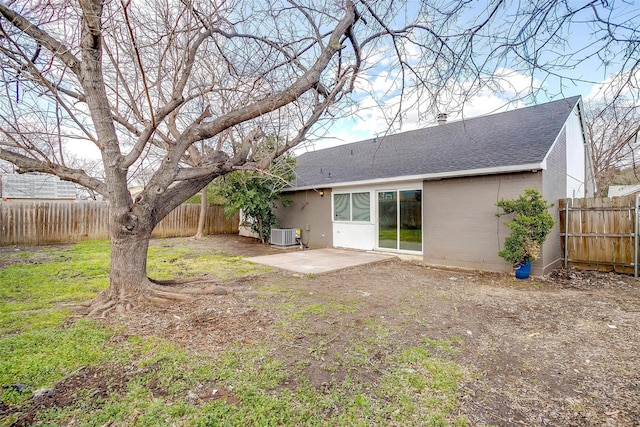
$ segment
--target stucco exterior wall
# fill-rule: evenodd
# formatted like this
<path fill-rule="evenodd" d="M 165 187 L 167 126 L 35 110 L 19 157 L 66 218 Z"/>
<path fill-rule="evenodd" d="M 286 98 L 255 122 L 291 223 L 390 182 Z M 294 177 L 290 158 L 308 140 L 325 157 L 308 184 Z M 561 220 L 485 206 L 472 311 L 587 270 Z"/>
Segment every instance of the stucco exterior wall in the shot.
<path fill-rule="evenodd" d="M 301 231 L 301 238 L 302 242 L 312 248 L 320 248 L 333 247 L 332 234 L 331 209 L 331 201 L 332 197 L 330 189 L 325 189 L 323 197 L 316 191 L 310 190 L 288 193 L 287 196 L 293 201 L 289 206 L 285 207 L 279 206 L 276 211 L 281 228 L 299 228 Z"/>
<path fill-rule="evenodd" d="M 511 266 L 496 254 L 503 246 L 504 238 L 509 235 L 509 230 L 504 224 L 506 217 L 495 217 L 499 210 L 494 204 L 501 198 L 516 198 L 523 193 L 525 188 L 542 188 L 542 172 L 522 173 L 448 179 L 437 181 L 425 181 L 423 185 L 423 240 L 424 262 L 433 265 L 460 267 L 492 271 L 511 271 Z M 542 263 L 538 260 L 532 264 L 532 275 L 542 275 Z"/>
<path fill-rule="evenodd" d="M 549 170 L 542 171 L 459 178 L 423 182 L 423 259 L 426 264 L 494 271 L 510 271 L 512 267 L 497 255 L 510 231 L 504 224 L 508 217 L 495 217 L 499 210 L 494 204 L 501 198 L 516 198 L 522 194 L 525 188 L 539 188 L 547 200 L 556 205 L 550 211 L 557 221 L 557 202 L 566 190 L 565 169 L 561 166 L 565 160 L 566 152 L 565 138 L 562 134 L 548 160 Z M 276 209 L 282 228 L 300 228 L 303 242 L 311 248 L 333 247 L 337 245 L 334 239 L 336 229 L 331 217 L 332 191 L 325 188 L 323 196 L 312 190 L 295 192 L 287 194 L 293 201 L 289 206 Z M 532 264 L 532 275 L 543 275 L 560 264 L 560 238 L 557 225 L 550 234 L 541 252 L 541 257 Z M 348 234 L 353 236 L 352 229 Z"/>
<path fill-rule="evenodd" d="M 585 197 L 585 193 L 590 189 L 586 180 L 587 176 L 585 143 L 578 109 L 576 108 L 569 116 L 560 137 L 564 138 L 564 143 L 566 171 L 566 176 L 565 180 L 566 184 L 566 197 L 574 197 L 578 198 Z M 551 154 L 557 150 L 558 141 L 553 148 Z M 593 191 L 588 194 L 593 196 Z"/>
<path fill-rule="evenodd" d="M 559 223 L 558 200 L 566 197 L 571 197 L 575 190 L 576 178 L 569 176 L 568 167 L 567 155 L 573 151 L 567 149 L 567 145 L 576 145 L 577 141 L 570 142 L 567 137 L 569 136 L 564 128 L 554 145 L 550 151 L 547 158 L 547 169 L 543 172 L 542 187 L 542 193 L 544 198 L 550 203 L 554 205 L 549 211 L 556 221 L 556 224 L 548 236 L 538 261 L 546 274 L 554 268 L 559 267 L 561 263 L 561 246 L 559 227 Z M 578 185 L 584 190 L 584 181 Z M 584 156 L 584 151 L 579 155 Z"/>

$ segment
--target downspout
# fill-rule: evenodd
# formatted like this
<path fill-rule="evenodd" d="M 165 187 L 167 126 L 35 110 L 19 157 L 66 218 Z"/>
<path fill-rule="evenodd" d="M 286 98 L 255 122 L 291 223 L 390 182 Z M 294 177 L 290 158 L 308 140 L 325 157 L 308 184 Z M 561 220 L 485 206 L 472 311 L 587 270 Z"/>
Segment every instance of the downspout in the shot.
<path fill-rule="evenodd" d="M 586 127 L 582 111 L 583 109 L 582 98 L 581 96 L 577 104 L 578 114 L 580 122 L 582 135 L 583 135 L 583 144 L 585 148 L 585 170 L 584 175 L 585 197 L 591 196 L 594 197 L 597 192 L 597 185 L 593 171 L 593 162 L 591 146 L 589 136 L 586 131 Z M 589 188 L 590 190 L 589 182 L 592 182 L 593 194 L 589 195 Z"/>

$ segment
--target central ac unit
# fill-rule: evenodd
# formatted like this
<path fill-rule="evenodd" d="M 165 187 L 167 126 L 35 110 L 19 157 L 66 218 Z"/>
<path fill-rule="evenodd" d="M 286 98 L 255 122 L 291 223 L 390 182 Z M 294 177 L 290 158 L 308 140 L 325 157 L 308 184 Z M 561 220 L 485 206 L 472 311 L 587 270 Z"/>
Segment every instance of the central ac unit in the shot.
<path fill-rule="evenodd" d="M 270 242 L 272 245 L 283 246 L 289 246 L 296 245 L 297 241 L 300 237 L 300 230 L 291 228 L 292 229 L 271 229 L 271 235 Z"/>

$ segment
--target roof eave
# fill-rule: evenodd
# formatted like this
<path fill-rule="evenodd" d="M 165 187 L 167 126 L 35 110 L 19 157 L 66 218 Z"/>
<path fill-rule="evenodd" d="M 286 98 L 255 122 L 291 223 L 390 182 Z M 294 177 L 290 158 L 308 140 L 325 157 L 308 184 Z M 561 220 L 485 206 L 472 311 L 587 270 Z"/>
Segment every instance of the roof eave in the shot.
<path fill-rule="evenodd" d="M 484 168 L 460 171 L 452 171 L 426 174 L 381 178 L 368 180 L 345 182 L 331 183 L 285 188 L 282 192 L 290 192 L 308 190 L 312 190 L 322 188 L 334 188 L 369 185 L 374 185 L 383 183 L 388 184 L 389 182 L 430 181 L 453 178 L 513 173 L 522 172 L 535 172 L 541 170 L 546 169 L 546 161 L 543 162 L 518 165 Z"/>

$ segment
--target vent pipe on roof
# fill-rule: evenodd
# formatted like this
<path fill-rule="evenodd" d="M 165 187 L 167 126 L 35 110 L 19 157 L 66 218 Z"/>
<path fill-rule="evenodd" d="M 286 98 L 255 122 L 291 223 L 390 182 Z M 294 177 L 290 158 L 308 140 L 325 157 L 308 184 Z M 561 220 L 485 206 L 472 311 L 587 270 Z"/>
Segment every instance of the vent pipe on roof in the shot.
<path fill-rule="evenodd" d="M 437 121 L 439 125 L 445 124 L 447 121 L 447 117 L 448 117 L 447 113 L 438 113 L 437 116 Z"/>

